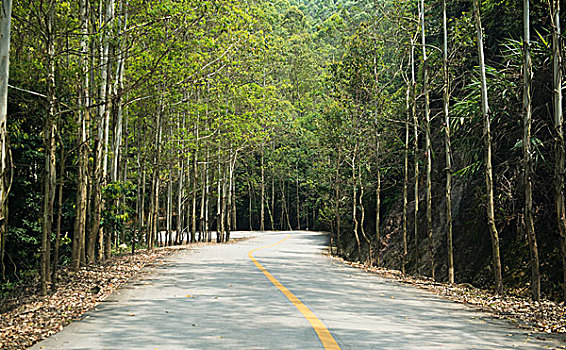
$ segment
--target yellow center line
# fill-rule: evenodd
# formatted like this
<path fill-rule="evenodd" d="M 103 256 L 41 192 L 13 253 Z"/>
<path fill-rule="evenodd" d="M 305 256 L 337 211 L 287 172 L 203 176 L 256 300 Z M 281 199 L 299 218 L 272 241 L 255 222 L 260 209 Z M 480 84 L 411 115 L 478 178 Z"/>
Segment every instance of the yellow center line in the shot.
<path fill-rule="evenodd" d="M 253 257 L 253 253 L 258 250 L 272 247 L 282 243 L 290 237 L 290 234 L 283 239 L 276 243 L 254 249 L 248 252 L 248 256 L 258 269 L 288 298 L 309 322 L 317 334 L 325 349 L 330 350 L 340 350 L 340 348 L 336 341 L 324 324 L 320 321 L 310 309 L 305 305 L 290 291 L 269 272 Z"/>

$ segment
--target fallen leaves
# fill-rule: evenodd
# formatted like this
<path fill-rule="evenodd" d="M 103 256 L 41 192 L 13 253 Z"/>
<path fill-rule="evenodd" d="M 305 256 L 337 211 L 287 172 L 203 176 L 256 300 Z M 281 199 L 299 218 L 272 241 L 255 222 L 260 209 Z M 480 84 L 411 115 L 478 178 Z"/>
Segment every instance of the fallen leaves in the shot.
<path fill-rule="evenodd" d="M 154 261 L 180 249 L 170 248 L 162 248 L 151 251 L 140 250 L 134 255 L 127 255 L 115 257 L 100 265 L 82 268 L 77 272 L 64 269 L 60 271 L 57 291 L 47 296 L 38 296 L 38 283 L 25 286 L 17 297 L 2 300 L 0 306 L 0 348 L 8 350 L 25 349 L 42 340 L 62 330 L 64 326 L 77 319 L 111 294 L 120 286 L 149 266 L 154 266 Z"/>

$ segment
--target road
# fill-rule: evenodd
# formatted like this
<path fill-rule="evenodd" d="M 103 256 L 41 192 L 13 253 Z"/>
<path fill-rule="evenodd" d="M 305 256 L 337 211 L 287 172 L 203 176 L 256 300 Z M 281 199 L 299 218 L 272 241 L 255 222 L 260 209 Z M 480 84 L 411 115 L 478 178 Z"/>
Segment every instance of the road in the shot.
<path fill-rule="evenodd" d="M 275 233 L 237 233 L 238 237 L 249 236 L 253 238 L 233 244 L 212 245 L 181 251 L 142 279 L 132 281 L 78 321 L 69 325 L 60 333 L 35 345 L 32 349 L 336 349 L 498 349 L 511 348 L 530 349 L 551 348 L 561 345 L 558 340 L 549 339 L 514 328 L 505 321 L 497 320 L 467 306 L 443 300 L 430 293 L 344 265 L 322 254 L 327 242 L 327 235 L 311 232 L 279 232 Z"/>

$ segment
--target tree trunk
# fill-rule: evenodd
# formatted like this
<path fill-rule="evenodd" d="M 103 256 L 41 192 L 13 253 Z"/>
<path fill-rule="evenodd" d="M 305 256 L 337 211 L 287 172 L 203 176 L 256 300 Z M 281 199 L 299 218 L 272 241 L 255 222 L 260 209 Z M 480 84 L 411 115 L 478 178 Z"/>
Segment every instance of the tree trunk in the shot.
<path fill-rule="evenodd" d="M 238 152 L 236 150 L 233 160 L 230 164 L 229 179 L 230 186 L 229 197 L 228 197 L 231 210 L 230 212 L 231 216 L 231 225 L 228 226 L 230 231 L 237 230 L 236 209 L 236 190 L 234 176 L 235 178 L 235 166 Z M 229 239 L 229 231 L 227 234 L 227 242 Z"/>
<path fill-rule="evenodd" d="M 375 224 L 376 236 L 376 250 L 375 254 L 377 267 L 381 266 L 380 256 L 381 242 L 380 221 L 381 199 L 381 171 L 379 163 L 377 165 L 377 169 L 376 200 L 375 218 L 376 222 Z M 377 152 L 379 156 L 379 142 L 378 140 Z"/>
<path fill-rule="evenodd" d="M 422 55 L 423 63 L 423 93 L 425 101 L 424 110 L 425 132 L 426 169 L 426 201 L 427 205 L 426 209 L 427 229 L 427 235 L 429 240 L 430 252 L 430 264 L 431 276 L 434 281 L 435 277 L 435 272 L 434 268 L 435 264 L 434 258 L 435 258 L 432 221 L 432 150 L 431 139 L 430 116 L 430 108 L 428 78 L 428 61 L 426 47 L 425 14 L 424 0 L 420 0 L 421 30 Z"/>
<path fill-rule="evenodd" d="M 403 249 L 401 266 L 401 270 L 404 275 L 406 272 L 406 267 L 408 251 L 407 242 L 408 211 L 408 194 L 409 172 L 409 136 L 410 132 L 409 127 L 411 116 L 411 91 L 412 87 L 411 83 L 407 78 L 406 99 L 406 105 L 407 119 L 405 125 L 404 161 L 403 199 L 402 227 L 403 245 Z M 414 65 L 414 59 L 411 51 L 410 53 L 410 64 L 412 68 Z"/>
<path fill-rule="evenodd" d="M 236 223 L 235 216 L 236 212 L 235 207 L 235 200 L 233 199 L 235 191 L 234 186 L 234 172 L 235 164 L 237 156 L 237 150 L 233 157 L 234 158 L 230 157 L 228 166 L 229 168 L 228 190 L 227 199 L 227 211 L 226 216 L 227 221 L 225 242 L 229 242 L 231 231 L 236 229 Z M 233 152 L 230 150 L 230 154 Z"/>
<path fill-rule="evenodd" d="M 183 224 L 182 226 L 183 218 L 183 192 L 184 170 L 184 162 L 182 158 L 180 160 L 180 165 L 178 174 L 179 180 L 178 179 L 177 200 L 177 214 L 176 227 L 175 244 L 182 244 L 182 239 L 181 235 Z"/>
<path fill-rule="evenodd" d="M 126 52 L 126 45 L 122 42 L 125 40 L 124 36 L 118 36 L 118 53 L 116 57 L 116 78 L 114 83 L 113 94 L 115 99 L 116 121 L 113 135 L 112 152 L 113 157 L 112 160 L 111 175 L 112 181 L 117 181 L 118 177 L 119 167 L 121 155 L 120 149 L 123 141 L 123 109 L 122 96 L 124 88 L 124 81 L 125 59 L 123 52 Z M 121 28 L 122 32 L 127 31 L 127 12 L 123 12 L 123 21 Z M 120 12 L 122 12 L 128 7 L 128 1 L 126 1 L 125 7 L 122 0 L 118 0 Z"/>
<path fill-rule="evenodd" d="M 481 82 L 482 109 L 484 129 L 485 157 L 486 167 L 485 173 L 487 196 L 487 215 L 488 227 L 490 231 L 492 244 L 493 266 L 494 276 L 498 293 L 503 294 L 502 270 L 499 246 L 499 235 L 495 224 L 494 203 L 493 178 L 492 159 L 491 125 L 491 119 L 488 98 L 485 63 L 483 44 L 483 37 L 481 21 L 479 0 L 473 0 L 474 12 L 477 35 L 478 52 L 480 68 Z"/>
<path fill-rule="evenodd" d="M 203 180 L 201 186 L 201 197 L 200 210 L 199 229 L 200 233 L 199 234 L 199 238 L 201 234 L 202 236 L 201 242 L 206 240 L 205 220 L 206 196 L 206 183 L 204 177 L 205 179 L 204 173 L 202 177 Z M 203 170 L 202 168 L 203 173 L 205 172 L 204 168 Z"/>
<path fill-rule="evenodd" d="M 43 200 L 42 229 L 41 260 L 40 274 L 41 280 L 41 294 L 46 295 L 50 279 L 50 253 L 51 255 L 50 243 L 52 231 L 53 213 L 56 185 L 56 140 L 55 135 L 56 129 L 54 121 L 55 115 L 55 104 L 56 100 L 55 91 L 55 57 L 54 28 L 53 23 L 55 15 L 55 5 L 51 2 L 49 10 L 47 29 L 48 72 L 47 76 L 48 108 L 48 113 L 45 120 L 44 138 L 45 152 L 45 170 Z"/>
<path fill-rule="evenodd" d="M 560 0 L 551 0 L 551 8 L 553 51 L 553 102 L 555 142 L 555 171 L 554 175 L 555 185 L 555 203 L 560 239 L 563 269 L 563 297 L 566 301 L 566 212 L 564 194 L 565 154 L 565 144 L 563 130 L 562 74 L 562 44 L 560 22 Z"/>
<path fill-rule="evenodd" d="M 539 261 L 536 235 L 534 227 L 533 201 L 532 198 L 532 167 L 531 144 L 532 105 L 531 98 L 532 66 L 530 48 L 530 19 L 529 0 L 523 0 L 524 20 L 523 57 L 523 76 L 524 80 L 523 101 L 523 116 L 524 132 L 523 137 L 524 183 L 525 201 L 524 214 L 524 222 L 530 251 L 531 273 L 531 291 L 533 300 L 539 301 L 540 297 L 540 282 Z"/>
<path fill-rule="evenodd" d="M 217 174 L 218 178 L 217 183 L 217 208 L 216 219 L 217 243 L 221 243 L 223 241 L 223 237 L 222 208 L 222 191 L 223 193 L 222 178 L 221 159 L 220 150 L 220 146 L 219 144 L 218 155 L 218 165 Z"/>
<path fill-rule="evenodd" d="M 444 78 L 443 95 L 443 108 L 445 120 L 445 156 L 446 190 L 445 194 L 446 202 L 446 223 L 447 241 L 448 263 L 448 279 L 449 283 L 454 283 L 454 269 L 453 246 L 452 221 L 452 205 L 451 194 L 452 180 L 451 151 L 450 128 L 449 103 L 450 99 L 450 86 L 448 64 L 448 44 L 447 25 L 446 0 L 442 0 L 443 22 L 443 74 Z"/>
<path fill-rule="evenodd" d="M 10 153 L 8 142 L 7 127 L 8 84 L 9 78 L 9 56 L 10 48 L 11 16 L 12 0 L 4 0 L 1 2 L 0 21 L 0 120 L 0 218 L 0 263 L 2 271 L 2 280 L 5 280 L 5 275 L 4 254 L 7 231 L 8 211 L 8 195 L 10 190 L 12 169 L 11 170 Z"/>
<path fill-rule="evenodd" d="M 229 220 L 229 218 L 227 214 L 227 194 L 228 190 L 227 187 L 226 170 L 224 170 L 222 176 L 222 198 L 221 221 L 221 242 L 225 242 L 226 240 L 227 227 L 227 223 Z"/>
<path fill-rule="evenodd" d="M 136 217 L 136 226 L 135 231 L 132 232 L 131 241 L 131 251 L 132 255 L 135 254 L 136 244 L 142 230 L 142 214 L 144 209 L 141 205 L 142 201 L 142 187 L 146 186 L 142 182 L 143 176 L 141 168 L 141 152 L 137 152 L 136 160 L 137 164 L 136 175 L 137 173 L 136 199 L 136 206 L 135 208 L 137 216 Z M 138 143 L 141 147 L 141 138 L 139 137 L 140 133 L 136 131 L 134 131 Z"/>
<path fill-rule="evenodd" d="M 206 199 L 205 206 L 205 222 L 204 229 L 206 233 L 207 238 L 207 242 L 211 242 L 212 239 L 210 230 L 209 219 L 210 199 L 209 166 L 210 157 L 208 145 L 206 148 L 206 152 L 205 175 L 205 195 Z"/>
<path fill-rule="evenodd" d="M 341 249 L 341 226 L 340 203 L 340 199 L 341 195 L 340 186 L 341 181 L 340 180 L 340 175 L 341 153 L 341 148 L 338 149 L 338 154 L 336 168 L 335 179 L 334 183 L 335 189 L 335 202 L 334 208 L 336 223 L 336 243 L 335 241 L 337 251 L 337 255 L 340 255 Z"/>
<path fill-rule="evenodd" d="M 272 174 L 271 179 L 271 197 L 270 224 L 271 230 L 275 230 L 275 223 L 274 219 L 275 213 L 275 179 L 274 174 Z"/>
<path fill-rule="evenodd" d="M 297 226 L 297 230 L 301 230 L 300 219 L 300 210 L 299 191 L 299 176 L 298 167 L 296 167 L 296 210 Z"/>
<path fill-rule="evenodd" d="M 358 258 L 361 263 L 362 259 L 362 255 L 361 244 L 358 232 L 358 225 L 359 225 L 357 217 L 357 182 L 355 164 L 356 166 L 357 149 L 358 145 L 356 144 L 352 158 L 352 182 L 353 180 L 352 187 L 352 204 L 353 202 L 352 209 L 353 209 L 352 216 L 353 221 L 354 225 L 354 235 L 356 242 L 358 253 Z"/>
<path fill-rule="evenodd" d="M 265 177 L 264 156 L 264 146 L 262 142 L 261 147 L 261 187 L 260 202 L 261 200 L 260 209 L 260 231 L 265 231 Z"/>
<path fill-rule="evenodd" d="M 196 213 L 197 191 L 197 184 L 198 160 L 197 155 L 195 149 L 195 153 L 193 157 L 192 188 L 192 207 L 191 230 L 191 236 L 190 240 L 191 244 L 196 242 L 196 229 L 197 225 L 196 221 L 197 211 Z M 198 135 L 197 138 L 198 140 Z"/>
<path fill-rule="evenodd" d="M 63 206 L 63 194 L 65 177 L 66 165 L 66 156 L 64 148 L 61 145 L 60 173 L 59 171 L 58 189 L 57 218 L 55 243 L 53 257 L 51 275 L 52 289 L 54 292 L 57 288 L 57 270 L 59 259 L 60 252 L 61 234 L 61 229 Z"/>
<path fill-rule="evenodd" d="M 419 243 L 418 238 L 419 216 L 419 158 L 418 154 L 419 150 L 418 145 L 418 140 L 419 132 L 418 134 L 419 122 L 416 110 L 417 101 L 416 88 L 415 68 L 413 63 L 411 73 L 411 77 L 413 100 L 412 110 L 413 120 L 414 142 L 414 199 L 415 203 L 414 216 L 414 234 L 415 256 L 415 272 L 420 275 Z M 411 54 L 414 64 L 414 55 L 415 45 L 413 40 L 411 40 Z"/>
<path fill-rule="evenodd" d="M 141 233 L 143 233 L 147 232 L 147 221 L 145 200 L 146 194 L 146 190 L 147 180 L 146 182 L 147 171 L 144 169 L 142 172 L 142 188 L 140 206 L 141 209 L 139 213 L 139 218 L 140 222 L 139 226 L 140 228 L 140 232 L 139 239 L 143 239 L 141 238 L 145 236 Z M 145 238 L 145 243 L 147 244 L 148 242 Z"/>
<path fill-rule="evenodd" d="M 77 134 L 79 135 L 78 156 L 78 171 L 77 192 L 76 207 L 77 209 L 74 227 L 71 267 L 76 270 L 80 267 L 80 258 L 85 247 L 84 243 L 86 235 L 87 223 L 88 181 L 88 159 L 89 155 L 88 138 L 88 129 L 89 109 L 88 111 L 90 82 L 89 77 L 89 63 L 88 56 L 89 52 L 87 39 L 88 29 L 88 0 L 80 0 L 81 39 L 80 44 L 81 56 L 79 62 L 80 66 L 82 83 L 79 92 L 79 107 L 77 125 Z M 90 235 L 86 249 L 86 259 L 89 264 L 95 262 L 94 240 L 90 240 Z"/>
<path fill-rule="evenodd" d="M 290 221 L 290 217 L 289 213 L 287 192 L 286 187 L 287 189 L 286 183 L 284 180 L 280 180 L 280 186 L 282 194 L 282 216 L 281 221 L 282 227 L 285 221 L 287 225 L 287 230 L 291 231 L 292 227 Z"/>
<path fill-rule="evenodd" d="M 153 173 L 152 186 L 150 198 L 150 223 L 148 233 L 148 249 L 154 249 L 157 236 L 159 233 L 159 203 L 160 181 L 160 171 L 161 143 L 161 131 L 162 133 L 161 119 L 162 107 L 157 115 L 156 124 L 155 144 L 156 150 L 153 161 L 154 168 Z"/>
<path fill-rule="evenodd" d="M 358 172 L 359 174 L 360 188 L 359 203 L 361 212 L 360 225 L 360 230 L 362 235 L 366 241 L 368 245 L 368 251 L 367 264 L 372 267 L 373 261 L 372 249 L 373 247 L 371 238 L 366 235 L 365 228 L 365 206 L 363 201 L 365 190 L 365 186 L 361 182 L 361 168 Z"/>
<path fill-rule="evenodd" d="M 253 227 L 252 218 L 253 220 L 252 213 L 252 189 L 251 182 L 252 181 L 248 180 L 248 200 L 249 198 L 248 205 L 248 209 L 249 213 L 248 218 L 249 230 L 252 231 L 253 231 Z"/>
<path fill-rule="evenodd" d="M 172 176 L 173 168 L 171 164 L 169 167 L 168 181 L 167 192 L 167 209 L 166 216 L 167 214 L 166 223 L 166 229 L 167 233 L 165 246 L 172 246 L 172 229 L 173 207 L 173 178 Z"/>

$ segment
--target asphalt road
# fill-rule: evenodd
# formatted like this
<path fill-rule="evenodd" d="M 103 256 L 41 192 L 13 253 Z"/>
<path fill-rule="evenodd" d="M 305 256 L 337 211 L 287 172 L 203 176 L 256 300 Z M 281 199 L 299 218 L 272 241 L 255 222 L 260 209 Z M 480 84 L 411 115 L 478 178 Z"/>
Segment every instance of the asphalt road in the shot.
<path fill-rule="evenodd" d="M 233 244 L 207 246 L 178 253 L 150 274 L 123 287 L 80 320 L 69 325 L 60 333 L 36 345 L 31 349 L 325 349 L 381 349 L 499 349 L 510 348 L 529 349 L 552 348 L 562 345 L 558 340 L 516 329 L 506 322 L 494 319 L 474 309 L 441 299 L 427 292 L 344 265 L 321 254 L 328 240 L 324 234 L 309 232 L 279 232 L 275 233 L 238 233 L 233 236 L 250 236 L 254 238 Z"/>

